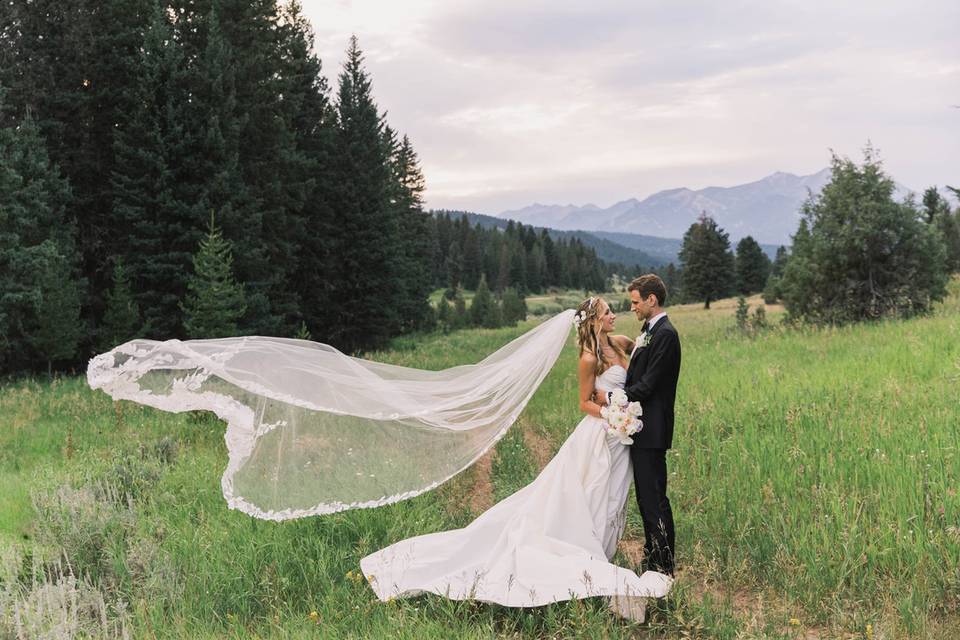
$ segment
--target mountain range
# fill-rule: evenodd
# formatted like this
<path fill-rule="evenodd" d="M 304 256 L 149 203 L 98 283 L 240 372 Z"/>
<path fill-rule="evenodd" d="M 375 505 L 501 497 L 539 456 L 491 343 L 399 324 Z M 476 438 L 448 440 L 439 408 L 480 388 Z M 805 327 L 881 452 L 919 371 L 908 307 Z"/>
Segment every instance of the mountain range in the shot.
<path fill-rule="evenodd" d="M 682 238 L 687 229 L 705 211 L 729 234 L 732 244 L 749 234 L 759 242 L 773 245 L 790 244 L 790 237 L 798 228 L 801 206 L 811 193 L 818 194 L 831 178 L 831 170 L 827 168 L 805 177 L 779 171 L 755 182 L 729 187 L 709 187 L 697 190 L 679 188 L 660 191 L 642 200 L 631 198 L 604 208 L 591 204 L 581 206 L 532 204 L 526 207 L 497 214 L 499 218 L 516 220 L 525 224 L 561 230 L 600 231 L 617 234 L 627 233 L 662 238 Z M 897 184 L 897 200 L 904 197 L 911 191 Z M 606 238 L 621 243 L 610 235 Z"/>

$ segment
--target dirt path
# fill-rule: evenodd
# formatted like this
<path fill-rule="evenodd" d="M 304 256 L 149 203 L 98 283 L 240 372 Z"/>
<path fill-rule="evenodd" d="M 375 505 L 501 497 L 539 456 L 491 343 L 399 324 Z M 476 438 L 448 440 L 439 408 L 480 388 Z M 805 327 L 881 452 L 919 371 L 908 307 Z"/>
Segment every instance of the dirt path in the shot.
<path fill-rule="evenodd" d="M 520 424 L 525 446 L 532 456 L 535 464 L 538 471 L 542 470 L 553 456 L 555 452 L 551 440 L 540 432 L 539 428 L 525 421 Z"/>
<path fill-rule="evenodd" d="M 474 465 L 472 469 L 472 485 L 467 504 L 472 513 L 476 516 L 490 508 L 493 504 L 492 461 L 496 453 L 495 448 L 491 448 L 488 452 L 481 457 Z"/>

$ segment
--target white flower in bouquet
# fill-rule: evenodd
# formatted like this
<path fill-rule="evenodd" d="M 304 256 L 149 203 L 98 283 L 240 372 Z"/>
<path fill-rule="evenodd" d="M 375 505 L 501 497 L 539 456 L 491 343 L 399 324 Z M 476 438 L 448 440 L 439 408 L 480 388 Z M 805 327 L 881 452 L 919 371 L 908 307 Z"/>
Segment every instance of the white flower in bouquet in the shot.
<path fill-rule="evenodd" d="M 627 404 L 628 399 L 624 390 L 622 389 L 617 389 L 612 392 L 610 402 L 611 405 L 616 405 L 617 407 L 621 407 Z"/>
<path fill-rule="evenodd" d="M 639 417 L 643 415 L 641 403 L 637 402 L 630 402 L 628 405 L 627 410 L 629 414 L 634 417 Z"/>

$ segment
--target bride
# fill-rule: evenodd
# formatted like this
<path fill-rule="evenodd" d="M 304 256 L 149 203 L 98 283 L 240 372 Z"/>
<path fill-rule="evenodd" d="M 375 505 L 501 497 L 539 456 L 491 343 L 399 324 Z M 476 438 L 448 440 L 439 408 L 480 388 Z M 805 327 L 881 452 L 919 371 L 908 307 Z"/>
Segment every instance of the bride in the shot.
<path fill-rule="evenodd" d="M 626 378 L 628 338 L 612 335 L 616 318 L 602 298 L 592 298 L 547 320 L 476 363 L 431 372 L 347 356 L 329 345 L 301 340 L 263 336 L 161 341 L 136 338 L 92 358 L 87 369 L 88 384 L 118 400 L 129 400 L 169 412 L 210 410 L 226 422 L 227 465 L 220 482 L 227 505 L 257 518 L 279 521 L 391 504 L 427 492 L 471 465 L 506 432 L 552 367 L 569 336 L 570 318 L 577 327 L 579 406 L 586 415 L 534 482 L 492 507 L 465 528 L 406 539 L 362 559 L 361 567 L 381 600 L 427 592 L 456 599 L 473 599 L 526 608 L 566 599 L 608 595 L 615 611 L 635 619 L 643 619 L 645 598 L 665 596 L 673 583 L 669 576 L 649 571 L 641 575 L 610 563 L 624 527 L 624 509 L 631 477 L 629 449 L 605 431 L 593 394 L 622 388 Z"/>
<path fill-rule="evenodd" d="M 642 575 L 610 563 L 625 525 L 625 506 L 632 477 L 629 449 L 607 431 L 593 394 L 623 388 L 632 340 L 622 335 L 612 335 L 617 317 L 602 298 L 592 297 L 579 304 L 574 321 L 577 329 L 579 408 L 586 414 L 553 458 L 532 483 L 493 506 L 464 528 L 405 539 L 363 558 L 359 564 L 380 600 L 412 596 L 426 592 L 457 600 L 474 599 L 514 607 L 533 607 L 563 600 L 602 596 L 611 596 L 611 607 L 622 615 L 643 621 L 646 597 L 662 597 L 670 591 L 672 578 L 649 570 Z"/>

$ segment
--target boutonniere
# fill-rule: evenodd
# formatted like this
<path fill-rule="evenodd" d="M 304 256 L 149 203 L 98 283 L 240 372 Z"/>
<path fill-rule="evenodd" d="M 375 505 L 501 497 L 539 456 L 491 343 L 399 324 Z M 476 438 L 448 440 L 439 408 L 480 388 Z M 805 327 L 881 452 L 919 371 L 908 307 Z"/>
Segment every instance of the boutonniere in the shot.
<path fill-rule="evenodd" d="M 650 333 L 645 332 L 636 338 L 635 343 L 635 349 L 641 349 L 649 345 L 652 337 Z"/>

